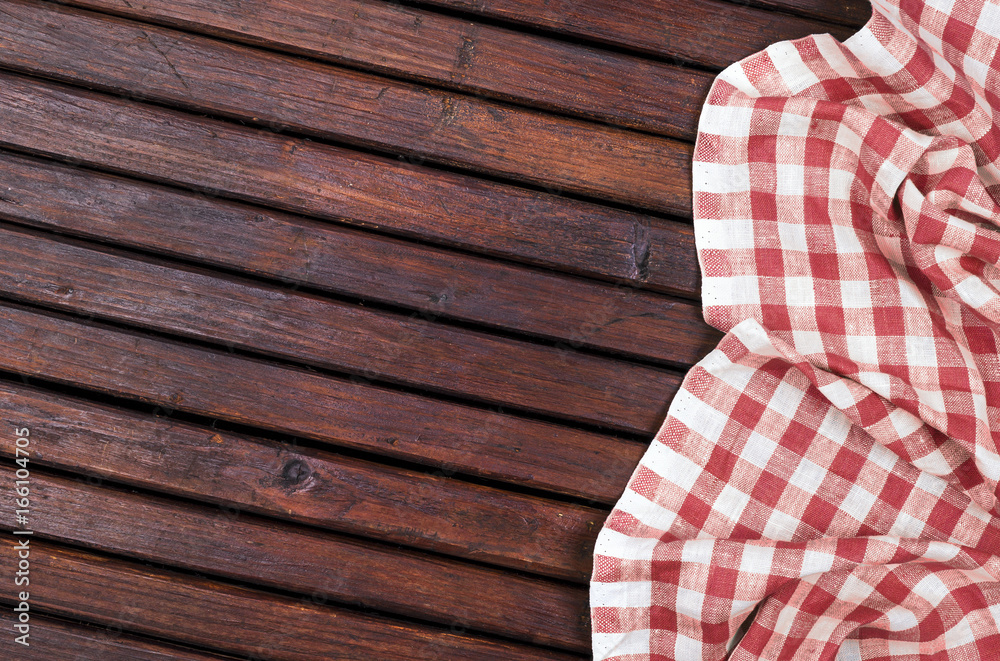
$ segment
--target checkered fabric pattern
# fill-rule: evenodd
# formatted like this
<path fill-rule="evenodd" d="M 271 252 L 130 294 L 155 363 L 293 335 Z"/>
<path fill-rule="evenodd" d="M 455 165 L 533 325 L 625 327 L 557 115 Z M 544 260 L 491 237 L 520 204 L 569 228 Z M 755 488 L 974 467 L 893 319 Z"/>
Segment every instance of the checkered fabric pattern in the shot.
<path fill-rule="evenodd" d="M 726 69 L 715 81 L 701 116 L 694 160 L 695 227 L 707 321 L 727 334 L 717 348 L 689 372 L 663 425 L 599 536 L 591 588 L 594 658 L 623 661 L 728 659 L 997 661 L 1000 657 L 1000 454 L 1000 203 L 1000 4 L 978 0 L 877 0 L 870 23 L 843 44 L 825 34 L 777 44 Z"/>

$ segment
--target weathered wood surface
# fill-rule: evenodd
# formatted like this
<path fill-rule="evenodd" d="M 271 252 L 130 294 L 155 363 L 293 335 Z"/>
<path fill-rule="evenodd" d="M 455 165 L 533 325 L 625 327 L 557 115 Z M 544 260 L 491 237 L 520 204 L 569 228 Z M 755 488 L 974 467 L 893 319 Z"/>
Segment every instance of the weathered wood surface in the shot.
<path fill-rule="evenodd" d="M 228 512 L 242 510 L 332 530 L 579 581 L 586 577 L 590 568 L 590 551 L 606 511 L 515 493 L 450 478 L 441 471 L 430 474 L 381 465 L 293 445 L 170 420 L 111 409 L 0 381 L 0 412 L 34 428 L 40 438 L 36 459 L 41 465 L 68 471 L 76 470 L 99 481 L 110 481 L 211 503 Z M 2 449 L 0 454 L 13 457 L 13 450 Z"/>
<path fill-rule="evenodd" d="M 844 24 L 856 28 L 865 24 L 871 16 L 871 3 L 861 0 L 751 0 L 755 3 L 767 8 L 774 8 L 807 16 L 812 16 Z"/>
<path fill-rule="evenodd" d="M 829 33 L 842 40 L 854 32 L 851 28 L 804 18 L 785 16 L 750 6 L 745 1 L 689 0 L 683 3 L 665 3 L 659 0 L 561 0 L 540 2 L 536 0 L 422 0 L 423 4 L 434 5 L 583 38 L 659 56 L 717 68 L 723 68 L 778 41 L 820 33 Z M 842 15 L 835 10 L 822 13 L 827 20 L 853 19 L 856 8 L 852 6 Z M 869 3 L 858 2 L 866 11 Z M 816 2 L 818 8 L 830 2 Z"/>
<path fill-rule="evenodd" d="M 538 185 L 643 207 L 670 210 L 671 179 L 676 177 L 677 143 L 666 139 L 559 117 L 314 63 L 172 31 L 61 8 L 50 11 L 34 2 L 8 0 L 0 4 L 0 14 L 4 21 L 4 48 L 0 50 L 0 65 L 123 93 L 314 136 L 407 155 L 411 159 L 457 165 Z M 673 132 L 691 140 L 696 128 L 692 125 Z"/>
<path fill-rule="evenodd" d="M 73 617 L 126 631 L 175 640 L 213 650 L 290 661 L 313 661 L 317 658 L 355 660 L 359 658 L 414 660 L 453 658 L 475 660 L 532 661 L 577 659 L 581 656 L 455 632 L 444 626 L 412 624 L 315 602 L 311 596 L 297 598 L 251 589 L 229 583 L 153 568 L 145 565 L 50 544 L 37 537 L 31 541 L 31 601 L 39 608 L 66 617 Z M 8 576 L 14 575 L 17 555 L 13 535 L 4 535 L 0 542 L 0 567 Z"/>
<path fill-rule="evenodd" d="M 106 627 L 79 624 L 56 618 L 36 614 L 32 618 L 30 626 L 30 645 L 26 647 L 15 642 L 14 636 L 0 636 L 0 652 L 19 661 L 51 661 L 55 659 L 100 659 L 104 661 L 225 661 L 232 658 L 201 652 L 175 645 L 152 641 L 124 633 L 116 626 Z M 17 619 L 11 608 L 3 608 L 0 614 L 0 626 L 6 631 L 12 631 Z"/>
<path fill-rule="evenodd" d="M 252 516 L 235 509 L 211 508 L 61 478 L 37 475 L 32 483 L 37 493 L 32 518 L 35 533 L 51 539 L 256 585 L 291 592 L 319 603 L 345 603 L 435 622 L 454 621 L 456 628 L 504 635 L 535 643 L 583 652 L 589 651 L 587 600 L 585 589 L 358 541 Z M 0 469 L 0 477 L 14 483 L 14 467 Z M 550 622 L 551 627 L 538 627 L 541 620 Z M 495 613 L 508 613 L 500 620 Z"/>
<path fill-rule="evenodd" d="M 700 308 L 691 302 L 660 296 L 626 285 L 614 286 L 407 242 L 265 210 L 12 155 L 0 151 L 0 166 L 7 191 L 0 190 L 0 218 L 130 248 L 184 258 L 209 267 L 220 267 L 299 286 L 410 308 L 426 319 L 455 319 L 556 340 L 564 346 L 602 349 L 643 359 L 686 366 L 696 361 L 716 344 L 720 334 L 703 322 Z M 678 259 L 673 274 L 677 293 L 693 298 L 697 293 L 697 273 L 686 267 L 688 260 Z M 694 253 L 689 234 L 679 237 L 674 251 Z"/>
<path fill-rule="evenodd" d="M 0 420 L 32 431 L 32 648 L 2 640 L 4 658 L 211 659 L 582 659 L 590 649 L 586 586 L 597 532 L 663 417 L 683 371 L 709 351 L 721 336 L 702 321 L 692 227 L 689 163 L 698 111 L 715 71 L 771 42 L 821 31 L 844 37 L 867 18 L 867 4 L 785 0 L 661 2 L 500 0 L 333 1 L 277 0 L 207 4 L 186 0 L 0 0 Z M 0 479 L 12 481 L 14 447 L 0 441 Z M 0 539 L 0 571 L 11 572 L 11 534 Z"/>
<path fill-rule="evenodd" d="M 226 38 L 350 66 L 612 124 L 669 134 L 692 126 L 710 77 L 703 72 L 490 26 L 392 3 L 336 0 L 263 0 L 248 9 L 237 3 L 207 4 L 191 0 L 160 0 L 136 2 L 117 0 L 72 0 L 63 4 L 97 9 L 137 19 Z"/>
<path fill-rule="evenodd" d="M 614 460 L 620 450 L 634 456 L 631 442 L 599 434 L 338 378 L 255 359 L 36 312 L 13 305 L 0 305 L 0 370 L 86 388 L 207 417 L 313 439 L 329 447 L 344 446 L 436 467 L 574 494 L 590 485 L 579 477 L 589 463 L 593 477 L 600 478 L 602 462 Z M 552 481 L 540 478 L 545 472 Z"/>
<path fill-rule="evenodd" d="M 0 272 L 0 295 L 95 317 L 166 332 L 366 378 L 422 388 L 486 404 L 497 404 L 574 421 L 645 433 L 657 424 L 663 402 L 675 392 L 681 378 L 678 373 L 443 325 L 399 314 L 371 310 L 237 278 L 223 278 L 200 270 L 175 268 L 153 259 L 137 259 L 89 245 L 53 240 L 52 236 L 12 230 L 0 223 L 0 260 L 7 268 Z"/>
<path fill-rule="evenodd" d="M 294 137 L 289 137 L 9 74 L 0 74 L 0 144 L 36 153 L 51 154 L 82 163 L 215 193 L 333 221 L 346 221 L 356 225 L 571 271 L 635 281 L 670 281 L 673 269 L 694 263 L 691 254 L 672 265 L 650 259 L 678 254 L 668 247 L 685 231 L 684 225 L 618 209 L 406 163 Z M 665 166 L 672 169 L 670 204 L 685 213 L 690 209 L 689 144 L 680 149 Z M 45 133 L 33 129 L 40 124 L 47 126 Z"/>

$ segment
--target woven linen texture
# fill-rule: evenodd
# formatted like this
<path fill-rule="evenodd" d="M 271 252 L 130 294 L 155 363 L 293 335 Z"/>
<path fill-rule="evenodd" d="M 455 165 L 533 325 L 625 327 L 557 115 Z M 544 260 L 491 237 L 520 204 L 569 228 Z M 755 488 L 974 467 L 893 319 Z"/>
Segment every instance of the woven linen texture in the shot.
<path fill-rule="evenodd" d="M 727 333 L 717 348 L 689 372 L 665 421 L 598 538 L 591 592 L 594 658 L 620 661 L 728 659 L 967 661 L 1000 659 L 1000 537 L 998 502 L 1000 411 L 1000 270 L 1000 130 L 1000 5 L 973 0 L 877 1 L 870 23 L 843 44 L 826 34 L 777 44 L 726 69 L 715 81 L 701 115 L 693 166 L 695 225 L 706 321 Z"/>

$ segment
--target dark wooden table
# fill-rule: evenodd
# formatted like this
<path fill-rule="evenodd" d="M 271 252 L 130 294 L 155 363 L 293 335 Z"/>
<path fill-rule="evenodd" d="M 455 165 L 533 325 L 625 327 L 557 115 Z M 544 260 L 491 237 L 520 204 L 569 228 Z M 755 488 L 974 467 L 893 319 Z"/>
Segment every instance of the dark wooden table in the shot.
<path fill-rule="evenodd" d="M 862 0 L 674 0 L 424 0 L 413 2 L 290 0 L 71 0 L 60 3 L 0 0 L 0 446 L 5 530 L 30 530 L 30 648 L 15 643 L 17 536 L 5 533 L 1 545 L 4 659 L 463 659 L 579 659 L 589 654 L 587 585 L 595 536 L 659 424 L 685 370 L 713 347 L 719 335 L 702 322 L 692 233 L 689 164 L 699 107 L 717 70 L 773 42 L 823 31 L 845 38 L 869 16 Z M 15 470 L 30 470 L 28 521 L 15 522 Z M 29 462 L 15 464 L 16 438 L 27 429 Z"/>

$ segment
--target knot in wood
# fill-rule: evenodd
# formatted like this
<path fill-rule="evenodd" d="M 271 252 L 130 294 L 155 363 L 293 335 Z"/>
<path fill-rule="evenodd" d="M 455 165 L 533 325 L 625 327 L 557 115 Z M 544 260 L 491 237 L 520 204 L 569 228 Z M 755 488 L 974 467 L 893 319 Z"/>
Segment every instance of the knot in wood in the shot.
<path fill-rule="evenodd" d="M 294 486 L 300 484 L 310 477 L 312 470 L 305 461 L 298 459 L 287 462 L 282 470 L 282 479 L 285 484 L 289 486 Z"/>

